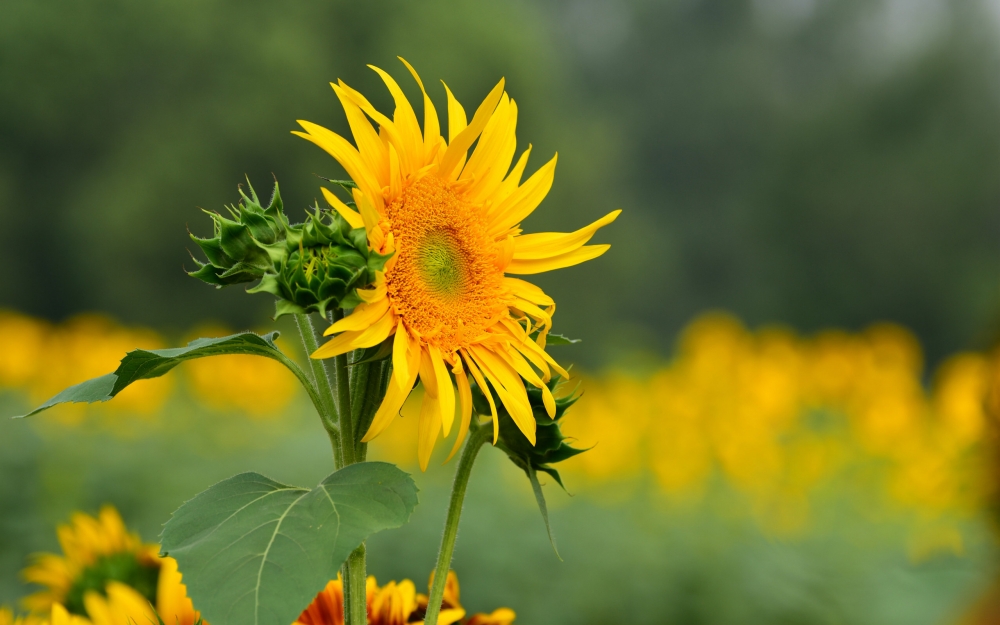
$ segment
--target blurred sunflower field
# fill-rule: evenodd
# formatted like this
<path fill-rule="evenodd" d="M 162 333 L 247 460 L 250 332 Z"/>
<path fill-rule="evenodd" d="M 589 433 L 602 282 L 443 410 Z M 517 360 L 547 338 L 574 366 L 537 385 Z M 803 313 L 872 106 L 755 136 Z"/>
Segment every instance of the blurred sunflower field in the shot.
<path fill-rule="evenodd" d="M 455 567 L 463 579 L 465 605 L 483 611 L 512 603 L 523 621 L 596 622 L 611 620 L 621 610 L 633 610 L 642 622 L 771 623 L 775 622 L 926 623 L 962 622 L 983 601 L 996 569 L 992 513 L 996 501 L 995 419 L 1000 363 L 996 354 L 960 352 L 927 373 L 918 340 L 903 327 L 880 323 L 856 334 L 832 329 L 805 337 L 780 326 L 750 330 L 729 314 L 708 313 L 686 326 L 671 359 L 593 374 L 580 372 L 562 392 L 578 391 L 583 397 L 566 415 L 565 430 L 586 452 L 560 466 L 570 496 L 546 487 L 555 533 L 566 563 L 551 553 L 525 476 L 490 452 L 480 474 L 474 481 Z M 94 511 L 111 502 L 144 537 L 154 541 L 163 520 L 194 489 L 207 486 L 238 467 L 259 466 L 280 479 L 314 479 L 328 460 L 291 374 L 267 359 L 229 355 L 209 370 L 189 362 L 177 376 L 138 383 L 108 405 L 59 407 L 46 416 L 3 425 L 0 506 L 18 513 L 3 515 L 3 600 L 12 605 L 37 587 L 38 573 L 17 576 L 37 551 L 55 550 L 54 527 L 76 509 Z M 56 325 L 7 310 L 0 315 L 0 334 L 14 338 L 0 360 L 3 409 L 20 413 L 61 387 L 110 369 L 133 344 L 152 349 L 167 342 L 153 330 L 121 325 L 104 316 L 85 315 Z M 376 536 L 372 568 L 391 578 L 424 580 L 440 522 L 435 504 L 447 496 L 447 473 L 432 469 L 417 476 L 425 498 L 410 531 Z M 420 399 L 413 397 L 394 426 L 372 444 L 371 456 L 418 470 L 413 438 Z M 202 327 L 199 335 L 226 334 L 226 327 Z M 556 604 L 540 599 L 553 593 L 573 600 Z M 534 531 L 508 532 L 516 520 Z M 616 590 L 610 598 L 596 590 L 609 584 Z"/>

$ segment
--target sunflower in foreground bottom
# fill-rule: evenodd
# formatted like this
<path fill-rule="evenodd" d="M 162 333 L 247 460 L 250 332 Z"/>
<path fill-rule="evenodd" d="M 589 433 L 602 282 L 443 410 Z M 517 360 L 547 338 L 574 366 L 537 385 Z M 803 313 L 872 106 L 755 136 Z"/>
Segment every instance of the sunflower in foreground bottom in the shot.
<path fill-rule="evenodd" d="M 157 618 L 172 625 L 194 625 L 202 620 L 188 597 L 175 559 L 158 557 L 158 545 L 143 543 L 138 535 L 127 530 L 117 510 L 106 505 L 96 518 L 83 513 L 74 513 L 69 524 L 57 527 L 57 532 L 64 554 L 39 554 L 22 575 L 29 582 L 46 586 L 46 590 L 27 597 L 24 602 L 34 615 L 17 620 L 8 612 L 12 623 L 26 625 L 63 622 L 69 625 L 119 625 L 132 622 L 157 622 Z M 4 611 L 0 611 L 0 625 L 8 625 L 4 620 Z M 68 620 L 61 618 L 64 611 L 72 618 Z"/>
<path fill-rule="evenodd" d="M 398 582 L 391 581 L 379 588 L 375 576 L 368 576 L 366 586 L 368 625 L 405 625 L 409 623 L 422 623 L 428 601 L 427 595 L 416 593 L 414 583 L 408 579 Z M 489 614 L 476 614 L 464 621 L 466 612 L 459 602 L 459 586 L 457 577 L 453 571 L 449 571 L 437 625 L 510 625 L 516 616 L 513 610 L 501 608 Z M 343 588 L 339 574 L 337 579 L 331 580 L 299 617 L 294 625 L 343 625 Z"/>
<path fill-rule="evenodd" d="M 376 67 L 396 103 L 392 120 L 376 110 L 365 97 L 342 82 L 332 85 L 346 113 L 357 147 L 328 129 L 300 120 L 304 132 L 295 132 L 326 150 L 342 165 L 356 186 L 352 190 L 355 211 L 328 189 L 322 189 L 327 201 L 355 228 L 365 228 L 370 250 L 391 256 L 372 288 L 356 291 L 363 302 L 325 332 L 339 335 L 315 351 L 313 358 L 329 358 L 392 340 L 393 377 L 386 395 L 362 441 L 368 442 L 390 425 L 419 377 L 425 391 L 418 429 L 418 457 L 425 470 L 439 434 L 448 435 L 455 419 L 456 398 L 452 378 L 457 388 L 459 434 L 452 455 L 461 444 L 471 419 L 472 406 L 469 374 L 486 393 L 496 425 L 496 404 L 490 387 L 529 441 L 535 443 L 535 425 L 524 382 L 542 390 L 550 417 L 555 412 L 555 401 L 545 384 L 553 371 L 569 376 L 544 349 L 556 303 L 537 286 L 506 274 L 535 274 L 575 265 L 602 255 L 609 245 L 585 245 L 599 228 L 616 220 L 618 210 L 574 233 L 522 234 L 521 222 L 533 212 L 551 188 L 556 162 L 555 157 L 521 184 L 531 147 L 526 148 L 511 169 L 516 143 L 517 106 L 499 81 L 468 122 L 465 111 L 448 88 L 448 141 L 441 134 L 439 119 L 417 73 L 403 60 L 423 92 L 424 121 L 422 130 L 412 107 L 394 79 Z"/>

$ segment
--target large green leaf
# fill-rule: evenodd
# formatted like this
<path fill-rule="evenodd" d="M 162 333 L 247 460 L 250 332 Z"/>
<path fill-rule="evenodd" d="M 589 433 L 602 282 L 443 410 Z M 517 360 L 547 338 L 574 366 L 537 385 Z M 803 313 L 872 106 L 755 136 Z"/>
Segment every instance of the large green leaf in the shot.
<path fill-rule="evenodd" d="M 256 473 L 243 473 L 216 484 L 180 507 L 166 524 L 162 536 L 162 551 L 176 558 L 191 598 L 207 622 L 217 625 L 289 625 L 342 566 L 348 555 L 372 533 L 406 524 L 417 502 L 417 489 L 410 476 L 393 465 L 379 462 L 353 464 L 332 474 L 312 490 L 284 485 Z"/>
<path fill-rule="evenodd" d="M 279 333 L 275 332 L 262 336 L 249 331 L 219 338 L 200 338 L 192 341 L 185 347 L 154 350 L 137 349 L 127 353 L 114 372 L 67 388 L 33 410 L 19 418 L 31 416 L 61 403 L 91 403 L 110 400 L 125 388 L 138 380 L 160 377 L 185 360 L 225 354 L 252 354 L 276 359 L 291 367 L 298 376 L 297 367 L 273 344 Z"/>

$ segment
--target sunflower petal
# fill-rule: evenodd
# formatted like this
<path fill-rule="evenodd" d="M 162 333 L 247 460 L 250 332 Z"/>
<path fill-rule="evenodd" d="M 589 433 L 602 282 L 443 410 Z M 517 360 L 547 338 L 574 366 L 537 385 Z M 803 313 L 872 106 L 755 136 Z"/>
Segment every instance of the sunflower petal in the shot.
<path fill-rule="evenodd" d="M 514 238 L 515 244 L 514 260 L 537 260 L 555 257 L 577 250 L 589 241 L 598 229 L 613 222 L 621 212 L 620 209 L 611 212 L 602 218 L 579 230 L 572 233 L 538 233 L 518 236 Z"/>
<path fill-rule="evenodd" d="M 328 336 L 338 333 L 348 331 L 358 331 L 365 330 L 384 316 L 389 308 L 389 299 L 385 298 L 372 303 L 363 303 L 357 306 L 351 314 L 339 320 L 326 329 L 323 336 Z"/>
<path fill-rule="evenodd" d="M 440 350 L 434 346 L 427 346 L 433 368 L 436 381 L 438 398 L 444 437 L 448 435 L 454 419 L 455 405 L 454 389 Z"/>
<path fill-rule="evenodd" d="M 414 68 L 403 57 L 398 57 L 401 62 L 405 65 L 418 84 L 422 92 L 424 100 L 424 128 L 423 132 L 425 149 L 425 155 L 429 156 L 429 151 L 433 146 L 437 144 L 440 138 L 440 125 L 436 110 L 432 102 L 427 93 L 422 81 Z"/>
<path fill-rule="evenodd" d="M 437 438 L 441 428 L 441 411 L 438 398 L 430 393 L 425 393 L 418 422 L 418 459 L 422 471 L 426 471 Z"/>
<path fill-rule="evenodd" d="M 401 383 L 410 378 L 410 370 L 408 364 L 410 359 L 409 352 L 417 347 L 411 344 L 411 338 L 408 333 L 402 320 L 400 320 L 397 326 L 393 347 L 393 367 L 398 376 L 394 374 L 393 379 Z"/>
<path fill-rule="evenodd" d="M 458 364 L 453 370 L 459 397 L 459 427 L 453 447 L 445 461 L 446 464 L 457 453 L 466 437 L 470 426 L 472 415 L 472 402 L 471 387 L 468 379 L 460 360 Z"/>
<path fill-rule="evenodd" d="M 381 214 L 384 210 L 381 195 L 381 187 L 375 174 L 366 166 L 357 149 L 341 136 L 323 127 L 304 120 L 297 120 L 306 132 L 293 131 L 293 133 L 314 143 L 326 151 L 337 160 L 365 195 L 371 199 L 376 210 Z"/>
<path fill-rule="evenodd" d="M 537 260 L 520 260 L 514 259 L 508 266 L 506 270 L 508 273 L 525 275 L 545 272 L 572 266 L 591 260 L 600 256 L 609 249 L 609 244 L 586 246 L 565 254 L 549 258 Z"/>
<path fill-rule="evenodd" d="M 387 157 L 385 146 L 363 111 L 343 87 L 335 83 L 330 83 L 343 108 L 360 155 L 381 186 L 385 186 L 388 182 Z"/>
<path fill-rule="evenodd" d="M 411 356 L 408 368 L 408 376 L 402 377 L 398 369 L 393 370 L 393 379 L 388 386 L 386 394 L 369 427 L 361 442 L 369 442 L 377 436 L 389 426 L 397 415 L 405 402 L 416 380 L 417 374 L 417 364 Z"/>
<path fill-rule="evenodd" d="M 492 215 L 493 220 L 489 228 L 489 234 L 496 236 L 517 225 L 533 212 L 545 197 L 551 188 L 558 157 L 557 153 L 549 162 L 544 165 L 519 187 L 498 207 Z"/>
<path fill-rule="evenodd" d="M 498 415 L 495 402 L 491 390 L 482 374 L 476 365 L 471 355 L 467 351 L 463 351 L 462 356 L 469 370 L 488 402 L 490 407 L 494 431 L 494 437 L 493 444 L 496 445 L 499 434 L 499 428 Z"/>
<path fill-rule="evenodd" d="M 364 330 L 360 331 L 348 331 L 342 333 L 318 348 L 310 357 L 314 359 L 323 359 L 338 356 L 354 349 L 371 347 L 380 343 L 387 338 L 395 327 L 395 315 L 388 309 L 381 318 Z"/>
<path fill-rule="evenodd" d="M 326 200 L 348 223 L 353 228 L 361 228 L 365 225 L 362 216 L 357 212 L 349 207 L 328 189 L 322 186 L 321 190 Z"/>
<path fill-rule="evenodd" d="M 454 137 L 441 161 L 440 170 L 443 175 L 453 180 L 457 178 L 459 160 L 467 155 L 468 150 L 483 131 L 501 98 L 505 82 L 502 78 L 487 96 L 476 111 L 470 124 Z"/>
<path fill-rule="evenodd" d="M 395 105 L 393 116 L 394 123 L 404 143 L 404 149 L 400 151 L 399 158 L 404 177 L 423 166 L 423 143 L 420 128 L 414 111 L 409 101 L 393 78 L 385 71 L 373 65 L 368 66 L 380 76 L 392 95 Z"/>

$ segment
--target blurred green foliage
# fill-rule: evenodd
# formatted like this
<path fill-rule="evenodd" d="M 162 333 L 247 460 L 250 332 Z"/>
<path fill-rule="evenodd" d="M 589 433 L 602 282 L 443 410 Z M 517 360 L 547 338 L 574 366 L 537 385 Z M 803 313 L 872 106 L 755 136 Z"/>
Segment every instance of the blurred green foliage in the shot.
<path fill-rule="evenodd" d="M 272 2 L 221 0 L 46 2 L 4 0 L 0 10 L 0 304 L 56 319 L 81 310 L 105 310 L 125 320 L 177 331 L 207 317 L 253 326 L 272 311 L 268 296 L 246 297 L 236 287 L 217 293 L 185 276 L 187 231 L 206 236 L 210 226 L 195 206 L 217 209 L 235 200 L 244 175 L 265 189 L 276 174 L 293 216 L 318 196 L 319 175 L 341 175 L 332 158 L 288 133 L 299 118 L 347 131 L 328 81 L 341 77 L 389 111 L 386 90 L 365 62 L 388 68 L 416 95 L 394 55 L 403 55 L 421 71 L 440 109 L 445 101 L 435 79 L 444 77 L 468 109 L 503 75 L 520 106 L 520 145 L 535 144 L 535 166 L 559 149 L 560 163 L 553 192 L 528 228 L 571 230 L 620 205 L 628 211 L 601 239 L 616 246 L 605 259 L 539 279 L 561 304 L 557 329 L 587 340 L 590 364 L 623 357 L 637 348 L 666 352 L 678 327 L 706 307 L 725 307 L 753 323 L 779 320 L 808 330 L 831 325 L 859 327 L 875 319 L 892 319 L 916 329 L 933 357 L 990 340 L 1000 308 L 1000 114 L 997 14 L 986 1 L 796 0 L 597 0 L 541 2 Z"/>

